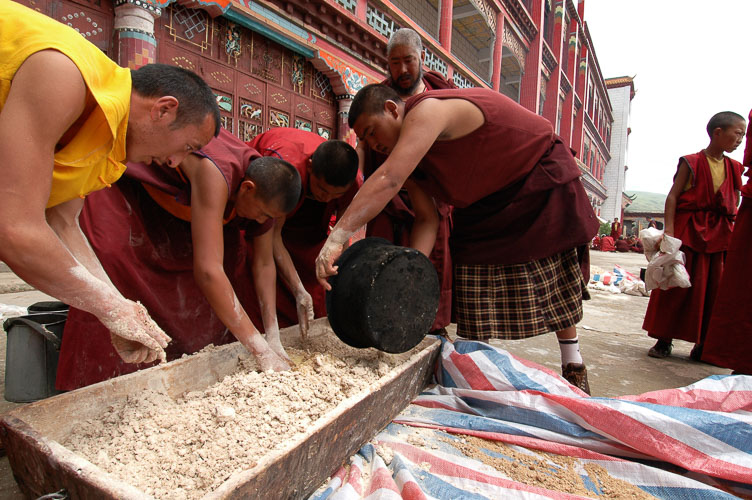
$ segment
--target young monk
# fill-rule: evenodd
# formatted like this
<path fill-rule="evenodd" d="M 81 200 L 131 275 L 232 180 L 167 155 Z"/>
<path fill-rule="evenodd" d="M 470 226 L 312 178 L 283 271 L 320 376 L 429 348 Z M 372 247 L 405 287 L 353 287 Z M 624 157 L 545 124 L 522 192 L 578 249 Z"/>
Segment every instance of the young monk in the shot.
<path fill-rule="evenodd" d="M 737 209 L 742 167 L 739 162 L 725 156 L 724 152 L 732 152 L 740 145 L 744 135 L 746 123 L 744 117 L 732 112 L 721 112 L 713 116 L 707 124 L 707 132 L 710 138 L 709 145 L 698 153 L 680 157 L 673 185 L 665 201 L 665 234 L 681 239 L 686 261 L 685 266 L 690 277 L 691 288 L 656 289 L 651 294 L 643 325 L 649 336 L 658 340 L 648 352 L 650 357 L 665 358 L 671 354 L 673 338 L 695 343 L 689 358 L 700 361 L 708 325 L 717 293 Z"/>
<path fill-rule="evenodd" d="M 175 166 L 191 151 L 201 148 L 219 132 L 219 113 L 213 91 L 194 73 L 174 66 L 151 64 L 134 71 L 119 66 L 74 29 L 16 2 L 0 0 L 0 194 L 0 259 L 25 281 L 37 289 L 71 305 L 90 312 L 109 327 L 103 334 L 126 362 L 162 359 L 169 337 L 158 328 L 143 306 L 127 299 L 112 284 L 80 230 L 77 220 L 87 194 L 110 185 L 124 173 L 126 161 L 143 161 Z"/>
<path fill-rule="evenodd" d="M 344 141 L 334 140 L 327 141 L 317 134 L 299 129 L 281 127 L 272 129 L 257 136 L 248 144 L 262 155 L 284 159 L 296 168 L 301 177 L 303 187 L 296 207 L 285 216 L 275 219 L 274 232 L 274 256 L 278 269 L 285 269 L 280 274 L 285 286 L 277 286 L 277 313 L 281 326 L 287 326 L 298 323 L 303 334 L 307 333 L 309 321 L 316 317 L 326 317 L 325 291 L 318 283 L 315 273 L 315 259 L 326 239 L 333 221 L 342 214 L 352 200 L 362 181 L 358 173 L 358 157 L 355 149 Z"/>
<path fill-rule="evenodd" d="M 237 339 L 255 356 L 261 369 L 283 370 L 290 367 L 280 342 L 275 307 L 276 273 L 273 256 L 273 219 L 283 216 L 295 206 L 300 196 L 300 176 L 290 164 L 277 158 L 264 158 L 224 129 L 218 137 L 201 150 L 186 157 L 177 169 L 130 163 L 125 178 L 109 189 L 88 198 L 81 222 L 82 227 L 112 280 L 130 300 L 138 300 L 149 308 L 157 322 L 173 339 L 166 351 L 168 360 L 196 352 L 209 344 L 223 344 Z M 68 390 L 134 371 L 147 365 L 123 364 L 100 334 L 103 328 L 93 316 L 71 308 L 64 332 L 57 379 L 58 389 Z M 263 323 L 266 339 L 261 336 L 256 325 Z"/>
<path fill-rule="evenodd" d="M 746 167 L 747 183 L 741 187 L 742 202 L 739 208 L 730 242 L 718 293 L 710 321 L 701 360 L 734 370 L 734 374 L 752 375 L 752 343 L 749 336 L 752 331 L 752 308 L 747 306 L 752 303 L 752 268 L 749 257 L 752 246 L 752 111 L 750 111 L 743 162 Z"/>
<path fill-rule="evenodd" d="M 423 71 L 424 55 L 420 34 L 409 28 L 401 28 L 393 33 L 388 42 L 386 50 L 388 62 L 389 76 L 383 83 L 393 88 L 403 100 L 429 90 L 452 89 L 457 87 L 436 71 Z M 431 329 L 432 333 L 445 334 L 445 327 L 450 324 L 452 315 L 452 266 L 449 244 L 452 206 L 441 201 L 433 200 L 439 215 L 439 226 L 434 245 L 428 255 L 437 271 L 440 282 L 440 303 L 434 323 Z M 384 210 L 367 224 L 366 235 L 381 237 L 403 246 L 416 245 L 413 229 L 416 212 L 411 205 L 431 200 L 416 199 L 422 194 L 411 192 L 411 183 L 407 183 L 401 191 L 387 205 Z M 364 140 L 358 144 L 357 151 L 363 162 L 361 169 L 367 178 L 386 159 L 385 155 L 370 149 Z"/>
<path fill-rule="evenodd" d="M 584 391 L 589 391 L 586 368 L 579 353 L 576 324 L 582 318 L 582 291 L 585 286 L 575 247 L 589 243 L 600 227 L 579 179 L 580 173 L 571 152 L 554 133 L 551 123 L 499 93 L 484 89 L 429 91 L 403 102 L 392 88 L 371 84 L 357 93 L 349 113 L 350 126 L 371 149 L 390 156 L 361 187 L 342 219 L 336 225 L 316 260 L 317 274 L 323 286 L 329 286 L 325 278 L 337 272 L 333 264 L 351 233 L 378 213 L 408 179 L 429 196 L 455 206 L 454 225 L 450 242 L 455 271 L 458 336 L 479 339 L 497 338 L 516 339 L 555 331 L 561 344 L 563 377 Z M 428 237 L 415 247 L 424 252 L 431 249 L 432 239 Z M 551 242 L 549 246 L 538 245 L 541 238 Z"/>

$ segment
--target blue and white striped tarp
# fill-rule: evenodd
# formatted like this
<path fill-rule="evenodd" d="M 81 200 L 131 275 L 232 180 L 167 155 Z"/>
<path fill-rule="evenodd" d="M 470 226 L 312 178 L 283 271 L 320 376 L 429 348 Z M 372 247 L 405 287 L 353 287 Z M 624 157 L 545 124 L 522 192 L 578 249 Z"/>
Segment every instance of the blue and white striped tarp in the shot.
<path fill-rule="evenodd" d="M 752 376 L 712 376 L 686 387 L 617 398 L 590 397 L 548 369 L 481 342 L 459 341 L 454 344 L 444 341 L 436 370 L 437 384 L 427 389 L 311 498 L 316 500 L 385 499 L 469 499 L 613 497 L 613 491 L 604 485 L 595 470 L 605 470 L 610 477 L 632 484 L 647 494 L 664 499 L 752 498 Z M 570 458 L 582 484 L 579 490 L 552 486 L 544 480 L 562 466 L 541 451 Z M 519 456 L 536 457 L 540 482 L 521 481 L 493 464 L 498 459 L 522 466 Z M 501 452 L 491 444 L 502 443 L 515 453 Z M 468 452 L 465 440 L 473 440 L 475 453 Z"/>

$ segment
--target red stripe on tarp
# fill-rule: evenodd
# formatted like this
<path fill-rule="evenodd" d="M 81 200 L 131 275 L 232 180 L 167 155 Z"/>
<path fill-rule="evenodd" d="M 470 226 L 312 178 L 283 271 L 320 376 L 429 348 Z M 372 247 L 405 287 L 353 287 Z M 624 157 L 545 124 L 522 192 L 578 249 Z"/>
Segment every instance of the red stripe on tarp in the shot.
<path fill-rule="evenodd" d="M 368 490 L 368 496 L 380 489 L 384 489 L 392 491 L 398 494 L 400 493 L 399 489 L 392 476 L 390 471 L 383 467 L 378 467 L 373 473 Z"/>
<path fill-rule="evenodd" d="M 732 413 L 739 410 L 752 411 L 752 391 L 726 391 L 702 389 L 696 389 L 684 391 L 677 388 L 646 393 L 640 395 L 619 397 L 615 399 L 629 401 L 642 402 L 704 410 Z"/>
<path fill-rule="evenodd" d="M 403 500 L 427 500 L 426 495 L 422 491 L 419 485 L 413 481 L 407 481 L 403 486 L 401 494 Z"/>
<path fill-rule="evenodd" d="M 615 409 L 584 399 L 570 398 L 546 393 L 545 397 L 572 411 L 601 433 L 607 433 L 611 436 L 641 452 L 691 470 L 744 483 L 748 483 L 752 474 L 752 469 L 727 462 L 706 454 L 686 444 Z"/>
<path fill-rule="evenodd" d="M 428 428 L 447 432 L 454 435 L 468 435 L 519 446 L 555 454 L 593 460 L 631 462 L 624 459 L 607 455 L 575 446 L 550 441 L 538 438 L 514 435 L 510 434 L 475 430 L 436 425 L 419 422 L 399 421 L 397 417 L 393 422 L 413 427 Z M 618 443 L 606 443 L 618 449 L 633 450 Z"/>
<path fill-rule="evenodd" d="M 460 413 L 464 413 L 464 411 L 460 411 L 456 406 L 448 405 L 435 400 L 425 399 L 416 399 L 409 403 L 423 407 L 439 409 L 443 409 L 451 411 L 455 411 Z"/>
<path fill-rule="evenodd" d="M 426 462 L 432 465 L 430 473 L 437 472 L 441 475 L 471 480 L 491 485 L 519 491 L 523 491 L 540 494 L 555 499 L 569 500 L 580 499 L 580 496 L 533 486 L 499 477 L 495 477 L 473 469 L 459 465 L 427 452 L 421 449 L 408 444 L 388 441 L 379 441 L 398 452 L 415 464 Z"/>
<path fill-rule="evenodd" d="M 476 364 L 470 355 L 462 355 L 453 350 L 449 357 L 449 359 L 463 376 L 472 390 L 483 390 L 492 391 L 496 390 Z"/>

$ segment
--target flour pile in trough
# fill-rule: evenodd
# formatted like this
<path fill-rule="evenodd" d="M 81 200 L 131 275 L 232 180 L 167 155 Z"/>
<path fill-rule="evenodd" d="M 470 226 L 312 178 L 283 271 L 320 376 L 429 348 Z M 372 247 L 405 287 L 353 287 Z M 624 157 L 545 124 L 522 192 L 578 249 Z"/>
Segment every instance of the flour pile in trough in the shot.
<path fill-rule="evenodd" d="M 310 431 L 315 422 L 347 398 L 362 392 L 411 354 L 389 355 L 371 349 L 359 350 L 349 348 L 330 334 L 309 338 L 306 348 L 288 348 L 287 352 L 296 363 L 293 371 L 259 373 L 252 359 L 244 360 L 239 371 L 203 391 L 190 392 L 175 400 L 163 393 L 145 391 L 109 408 L 100 418 L 86 421 L 72 432 L 63 444 L 109 473 L 155 497 L 177 499 L 198 498 L 215 489 L 234 473 L 253 468 L 270 452 L 289 447 L 294 439 Z"/>

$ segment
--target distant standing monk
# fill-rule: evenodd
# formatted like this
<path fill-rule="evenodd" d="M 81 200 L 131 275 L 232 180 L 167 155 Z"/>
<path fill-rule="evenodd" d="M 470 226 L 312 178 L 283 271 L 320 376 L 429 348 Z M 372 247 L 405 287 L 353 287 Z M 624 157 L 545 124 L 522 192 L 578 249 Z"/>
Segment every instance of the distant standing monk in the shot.
<path fill-rule="evenodd" d="M 689 357 L 697 362 L 701 359 L 704 341 L 723 270 L 724 262 L 731 237 L 741 183 L 741 163 L 725 156 L 724 152 L 732 152 L 740 145 L 745 133 L 745 119 L 734 112 L 721 112 L 713 116 L 707 124 L 707 132 L 710 138 L 710 144 L 700 152 L 680 158 L 672 187 L 665 201 L 665 234 L 680 238 L 692 287 L 688 288 L 656 289 L 651 294 L 643 325 L 649 336 L 658 340 L 648 352 L 650 357 L 665 358 L 671 354 L 673 338 L 695 343 Z"/>
<path fill-rule="evenodd" d="M 412 29 L 402 28 L 393 33 L 387 45 L 387 56 L 390 77 L 381 83 L 391 86 L 403 100 L 429 90 L 454 89 L 454 84 L 435 71 L 423 71 L 424 54 L 420 35 Z M 411 192 L 412 184 L 408 182 L 401 191 L 390 201 L 382 212 L 368 222 L 366 236 L 378 236 L 403 246 L 415 246 L 420 235 L 412 232 L 415 215 L 415 203 L 423 203 L 419 193 Z M 452 206 L 439 200 L 424 200 L 435 205 L 439 215 L 439 226 L 434 245 L 428 255 L 437 270 L 440 282 L 440 304 L 432 329 L 432 333 L 445 333 L 441 330 L 451 323 L 452 295 L 452 265 L 449 247 Z M 357 148 L 359 156 L 365 161 L 361 168 L 366 178 L 385 160 L 386 156 L 368 147 L 366 141 L 360 141 Z"/>
<path fill-rule="evenodd" d="M 0 258 L 19 276 L 34 287 L 70 305 L 94 314 L 110 330 L 112 342 L 121 358 L 129 363 L 164 359 L 169 337 L 152 321 L 144 307 L 127 299 L 114 287 L 78 226 L 77 218 L 87 194 L 111 185 L 124 173 L 126 160 L 175 166 L 188 154 L 207 144 L 219 131 L 219 113 L 212 90 L 195 74 L 177 67 L 150 64 L 134 71 L 119 66 L 73 29 L 13 1 L 0 0 L 0 189 Z"/>
<path fill-rule="evenodd" d="M 610 235 L 615 242 L 618 240 L 621 235 L 621 224 L 618 218 L 614 218 L 614 220 L 611 226 L 611 231 Z"/>
<path fill-rule="evenodd" d="M 379 213 L 409 177 L 425 194 L 455 206 L 453 231 L 450 242 L 454 262 L 458 332 L 460 337 L 517 339 L 555 331 L 560 343 L 563 376 L 571 383 L 588 393 L 587 371 L 579 351 L 575 325 L 582 319 L 582 295 L 585 285 L 575 248 L 589 243 L 600 227 L 579 178 L 581 174 L 570 151 L 554 133 L 549 121 L 531 112 L 501 94 L 487 89 L 429 91 L 403 102 L 392 88 L 382 85 L 368 85 L 358 92 L 349 111 L 349 123 L 360 139 L 389 158 L 366 181 L 332 232 L 317 259 L 317 274 L 323 286 L 330 287 L 325 278 L 337 272 L 333 265 L 352 233 Z M 431 228 L 437 218 L 435 211 L 415 218 Z M 425 238 L 417 248 L 424 252 L 433 242 Z M 538 244 L 544 236 L 550 245 Z"/>

